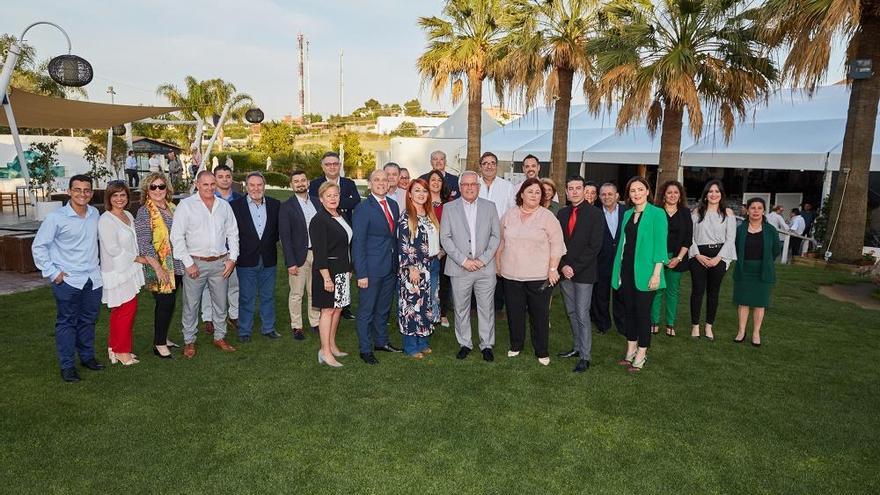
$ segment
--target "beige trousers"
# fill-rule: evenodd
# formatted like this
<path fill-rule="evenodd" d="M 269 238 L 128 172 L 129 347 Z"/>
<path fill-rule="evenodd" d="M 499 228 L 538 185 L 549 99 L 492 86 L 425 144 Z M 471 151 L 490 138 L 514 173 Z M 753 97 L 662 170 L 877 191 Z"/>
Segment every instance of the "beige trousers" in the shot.
<path fill-rule="evenodd" d="M 317 327 L 319 322 L 320 315 L 320 311 L 312 306 L 312 285 L 311 287 L 312 274 L 313 254 L 311 250 L 308 250 L 306 260 L 303 266 L 299 267 L 297 275 L 288 275 L 289 286 L 290 290 L 289 295 L 288 302 L 291 325 L 291 329 L 298 328 L 303 330 L 302 304 L 304 292 L 307 292 L 308 312 L 308 319 L 311 327 Z"/>

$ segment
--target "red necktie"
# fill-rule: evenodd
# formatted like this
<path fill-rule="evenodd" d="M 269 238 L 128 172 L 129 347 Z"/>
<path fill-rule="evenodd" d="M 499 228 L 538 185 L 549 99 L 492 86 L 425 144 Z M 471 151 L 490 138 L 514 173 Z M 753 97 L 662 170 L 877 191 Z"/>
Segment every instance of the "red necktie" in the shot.
<path fill-rule="evenodd" d="M 382 206 L 387 220 L 389 225 L 389 228 L 393 235 L 394 229 L 394 223 L 393 218 L 387 205 L 387 201 L 383 198 L 380 202 Z"/>
<path fill-rule="evenodd" d="M 572 237 L 574 229 L 576 224 L 577 218 L 577 212 L 579 207 L 572 207 L 571 214 L 568 223 L 568 234 L 569 238 Z"/>

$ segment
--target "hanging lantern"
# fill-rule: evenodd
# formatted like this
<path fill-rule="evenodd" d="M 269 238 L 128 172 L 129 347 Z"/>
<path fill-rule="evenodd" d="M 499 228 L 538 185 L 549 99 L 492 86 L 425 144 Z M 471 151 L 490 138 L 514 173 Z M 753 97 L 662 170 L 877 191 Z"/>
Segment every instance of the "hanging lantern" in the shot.
<path fill-rule="evenodd" d="M 48 67 L 48 71 L 51 78 L 57 83 L 64 86 L 73 87 L 81 87 L 92 81 L 93 75 L 93 70 L 91 64 L 87 61 L 79 56 L 67 54 L 58 56 L 50 60 Z"/>
<path fill-rule="evenodd" d="M 121 125 L 116 125 L 118 126 L 113 126 L 112 131 L 113 135 L 116 136 L 122 136 L 126 134 L 126 131 L 125 126 Z"/>
<path fill-rule="evenodd" d="M 250 108 L 245 114 L 245 118 L 249 123 L 256 124 L 261 123 L 264 119 L 264 114 L 262 110 L 258 108 Z"/>
<path fill-rule="evenodd" d="M 215 113 L 215 114 L 212 115 L 212 121 L 214 126 L 216 127 L 218 124 L 220 120 L 220 115 Z"/>

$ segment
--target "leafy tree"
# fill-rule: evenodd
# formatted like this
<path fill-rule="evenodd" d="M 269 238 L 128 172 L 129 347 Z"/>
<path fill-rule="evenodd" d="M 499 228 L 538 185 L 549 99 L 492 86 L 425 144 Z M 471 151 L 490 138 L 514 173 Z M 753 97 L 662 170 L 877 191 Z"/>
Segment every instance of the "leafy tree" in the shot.
<path fill-rule="evenodd" d="M 501 93 L 500 82 L 497 78 L 499 62 L 502 56 L 499 42 L 503 34 L 501 23 L 503 0 L 447 0 L 442 12 L 443 17 L 421 17 L 418 22 L 426 32 L 428 43 L 426 50 L 418 59 L 416 64 L 424 81 L 430 81 L 433 96 L 438 99 L 452 83 L 452 99 L 454 103 L 460 100 L 464 93 L 465 81 L 468 89 L 467 168 L 473 170 L 477 169 L 481 146 L 482 84 L 485 79 L 496 81 L 496 92 Z"/>
<path fill-rule="evenodd" d="M 827 73 L 833 41 L 842 39 L 847 44 L 847 62 L 860 59 L 873 61 L 874 75 L 870 78 L 848 80 L 851 90 L 840 165 L 841 173 L 832 196 L 828 230 L 831 236 L 831 242 L 827 249 L 832 252 L 832 259 L 840 261 L 855 261 L 861 259 L 867 213 L 869 176 L 880 97 L 880 77 L 876 73 L 880 64 L 880 0 L 859 0 L 841 1 L 819 0 L 766 0 L 762 12 L 763 36 L 773 45 L 789 49 L 781 71 L 786 79 L 798 87 L 804 85 L 813 91 Z"/>
<path fill-rule="evenodd" d="M 295 135 L 294 126 L 281 122 L 265 122 L 261 125 L 260 140 L 257 148 L 264 153 L 271 155 L 288 152 L 292 149 L 295 141 Z"/>
<path fill-rule="evenodd" d="M 355 133 L 344 133 L 336 136 L 331 140 L 331 149 L 338 151 L 341 145 L 344 151 L 344 165 L 347 175 L 362 178 L 370 171 L 374 169 L 376 164 L 374 155 L 368 151 L 362 148 L 358 135 Z"/>
<path fill-rule="evenodd" d="M 653 4 L 645 0 L 616 0 L 606 7 L 602 15 L 620 22 L 607 23 L 597 39 L 589 43 L 590 52 L 595 54 L 599 78 L 595 85 L 584 87 L 595 111 L 603 100 L 610 105 L 621 101 L 617 123 L 618 129 L 645 123 L 652 134 L 662 125 L 658 182 L 677 179 L 684 115 L 688 116 L 689 131 L 695 139 L 699 139 L 704 128 L 704 106 L 719 122 L 725 138 L 730 140 L 737 118 L 744 120 L 748 106 L 769 93 L 778 76 L 774 63 L 766 54 L 767 45 L 758 39 L 753 10 L 745 10 L 751 0 L 662 0 Z"/>
<path fill-rule="evenodd" d="M 90 175 L 97 185 L 99 180 L 109 179 L 114 176 L 118 178 L 122 171 L 122 167 L 127 155 L 127 144 L 123 138 L 116 136 L 113 137 L 111 156 L 111 163 L 106 163 L 107 135 L 108 131 L 104 130 L 89 131 L 86 135 L 90 143 L 84 149 L 83 157 L 87 162 L 91 164 L 91 170 L 85 175 Z"/>
<path fill-rule="evenodd" d="M 426 113 L 422 108 L 421 104 L 418 99 L 413 99 L 408 101 L 403 104 L 404 114 L 407 116 L 424 116 Z"/>
<path fill-rule="evenodd" d="M 61 141 L 57 140 L 52 142 L 35 142 L 30 144 L 28 150 L 30 155 L 27 165 L 30 177 L 30 187 L 35 188 L 44 187 L 46 191 L 46 198 L 55 190 L 54 185 L 54 181 L 59 174 L 58 167 L 59 167 L 57 147 Z"/>
<path fill-rule="evenodd" d="M 393 131 L 389 134 L 392 136 L 409 137 L 415 137 L 419 136 L 419 132 L 418 128 L 414 122 L 404 121 Z"/>
<path fill-rule="evenodd" d="M 304 123 L 309 124 L 311 123 L 322 122 L 323 118 L 320 114 L 313 113 L 309 113 L 311 114 L 306 114 L 304 117 Z"/>

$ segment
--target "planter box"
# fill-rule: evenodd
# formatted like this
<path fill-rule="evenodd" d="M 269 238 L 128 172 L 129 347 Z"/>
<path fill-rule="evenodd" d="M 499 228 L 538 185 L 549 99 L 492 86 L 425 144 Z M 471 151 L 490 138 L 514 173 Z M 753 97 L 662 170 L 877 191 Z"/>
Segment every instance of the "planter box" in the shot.
<path fill-rule="evenodd" d="M 3 249 L 2 253 L 3 259 L 3 265 L 6 270 L 15 271 L 21 273 L 28 273 L 37 271 L 33 258 L 31 248 L 36 234 L 28 233 L 3 237 Z"/>

